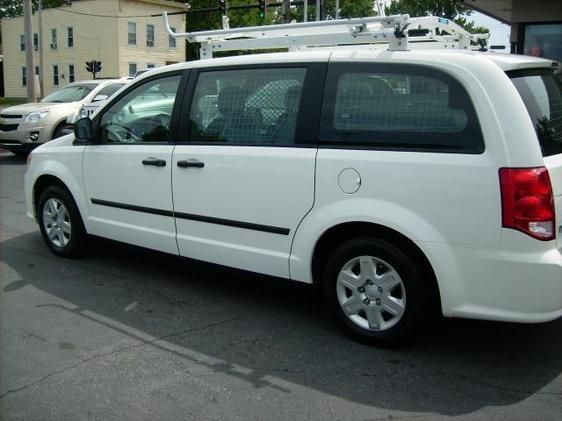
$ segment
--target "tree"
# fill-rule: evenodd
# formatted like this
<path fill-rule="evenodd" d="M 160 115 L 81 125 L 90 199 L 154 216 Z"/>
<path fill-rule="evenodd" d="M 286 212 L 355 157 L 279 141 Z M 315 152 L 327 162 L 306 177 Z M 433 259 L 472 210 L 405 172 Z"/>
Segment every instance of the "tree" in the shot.
<path fill-rule="evenodd" d="M 0 19 L 11 18 L 21 16 L 23 15 L 23 2 L 20 0 L 0 0 Z M 66 2 L 63 0 L 42 0 L 43 8 L 47 8 L 58 7 Z M 36 11 L 38 7 L 38 0 L 33 0 L 32 3 L 33 10 Z"/>
<path fill-rule="evenodd" d="M 230 28 L 254 26 L 278 23 L 283 23 L 284 17 L 280 7 L 268 8 L 265 18 L 260 18 L 258 7 L 251 9 L 229 9 Z M 188 13 L 186 28 L 187 32 L 215 29 L 221 29 L 222 21 L 219 11 L 212 12 Z M 372 16 L 375 12 L 372 0 L 340 0 L 340 18 L 346 18 Z M 219 4 L 218 0 L 192 0 L 190 3 L 192 11 L 208 8 L 217 8 Z M 335 19 L 335 0 L 323 0 L 323 19 Z M 302 22 L 304 17 L 303 6 L 292 6 L 289 12 L 289 19 Z M 194 44 L 187 44 L 187 60 L 196 58 L 199 46 Z M 257 4 L 257 0 L 229 0 L 229 6 L 249 4 Z M 315 20 L 315 1 L 309 1 L 308 14 L 308 21 Z M 273 3 L 273 0 L 268 0 L 268 3 Z M 231 55 L 236 53 L 227 53 Z"/>
<path fill-rule="evenodd" d="M 484 27 L 475 26 L 474 22 L 468 21 L 466 17 L 472 13 L 472 9 L 462 4 L 456 0 L 392 0 L 392 4 L 385 8 L 387 15 L 406 13 L 412 16 L 425 16 L 429 15 L 442 17 L 452 20 L 470 32 L 475 33 L 486 33 L 490 31 Z"/>

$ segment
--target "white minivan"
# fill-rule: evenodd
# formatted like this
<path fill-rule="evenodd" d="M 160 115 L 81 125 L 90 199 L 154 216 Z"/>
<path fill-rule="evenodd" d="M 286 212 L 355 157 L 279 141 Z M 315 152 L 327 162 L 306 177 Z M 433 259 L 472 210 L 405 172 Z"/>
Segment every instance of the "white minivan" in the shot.
<path fill-rule="evenodd" d="M 74 134 L 45 144 L 32 153 L 25 181 L 27 215 L 37 220 L 46 243 L 57 256 L 76 256 L 90 234 L 182 256 L 320 286 L 341 325 L 358 338 L 377 343 L 392 343 L 411 336 L 437 311 L 445 316 L 519 322 L 545 322 L 562 316 L 562 111 L 561 84 L 552 61 L 530 57 L 465 51 L 429 50 L 406 51 L 323 49 L 310 51 L 242 56 L 183 63 L 147 72 L 111 99 L 92 118 L 77 121 Z"/>

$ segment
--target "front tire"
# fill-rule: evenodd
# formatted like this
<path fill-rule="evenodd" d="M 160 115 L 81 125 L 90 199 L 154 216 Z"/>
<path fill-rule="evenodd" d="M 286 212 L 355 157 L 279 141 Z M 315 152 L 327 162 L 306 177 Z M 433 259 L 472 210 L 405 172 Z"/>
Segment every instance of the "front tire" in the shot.
<path fill-rule="evenodd" d="M 327 301 L 340 325 L 350 334 L 358 340 L 379 345 L 392 345 L 411 338 L 424 324 L 426 309 L 428 305 L 423 269 L 412 260 L 398 247 L 386 240 L 368 237 L 363 237 L 347 241 L 337 248 L 328 259 L 324 269 L 322 279 Z"/>
<path fill-rule="evenodd" d="M 81 252 L 86 242 L 86 232 L 78 209 L 73 199 L 67 190 L 59 186 L 54 185 L 46 188 L 40 196 L 37 209 L 38 220 L 42 236 L 44 240 L 52 251 L 59 256 L 68 258 L 78 256 Z"/>
<path fill-rule="evenodd" d="M 53 134 L 52 138 L 53 140 L 68 134 L 72 133 L 73 129 L 73 126 L 69 124 L 62 124 L 58 126 Z"/>

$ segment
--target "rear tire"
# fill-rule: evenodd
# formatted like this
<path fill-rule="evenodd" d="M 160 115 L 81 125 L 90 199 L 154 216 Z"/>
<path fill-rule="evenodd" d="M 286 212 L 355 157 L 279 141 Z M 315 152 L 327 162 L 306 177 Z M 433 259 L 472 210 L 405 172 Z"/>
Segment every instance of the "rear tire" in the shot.
<path fill-rule="evenodd" d="M 69 258 L 78 256 L 83 250 L 86 243 L 87 237 L 81 216 L 75 202 L 69 192 L 60 186 L 53 185 L 46 188 L 40 195 L 37 207 L 38 220 L 42 236 L 44 240 L 53 253 L 62 257 Z"/>
<path fill-rule="evenodd" d="M 56 139 L 72 132 L 73 128 L 73 126 L 69 124 L 62 124 L 58 126 L 53 134 L 52 139 Z"/>
<path fill-rule="evenodd" d="M 322 276 L 324 290 L 328 304 L 334 313 L 337 321 L 348 334 L 361 341 L 379 345 L 393 345 L 412 338 L 423 327 L 427 313 L 428 297 L 424 275 L 425 271 L 397 246 L 383 239 L 368 237 L 361 237 L 342 243 L 328 258 Z"/>

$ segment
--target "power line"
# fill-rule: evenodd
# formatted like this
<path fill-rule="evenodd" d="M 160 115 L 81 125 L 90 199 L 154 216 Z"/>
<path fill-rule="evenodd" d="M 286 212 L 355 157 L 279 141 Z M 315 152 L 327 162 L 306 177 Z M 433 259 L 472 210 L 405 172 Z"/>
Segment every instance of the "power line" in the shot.
<path fill-rule="evenodd" d="M 106 18 L 121 19 L 143 18 L 160 17 L 162 16 L 162 13 L 147 15 L 130 15 L 126 16 L 110 15 L 105 15 L 82 12 L 75 11 L 62 8 L 54 8 L 53 10 L 61 11 L 61 12 L 79 15 L 94 17 Z M 173 12 L 167 14 L 169 15 L 184 14 L 188 11 L 183 11 L 179 12 Z"/>

